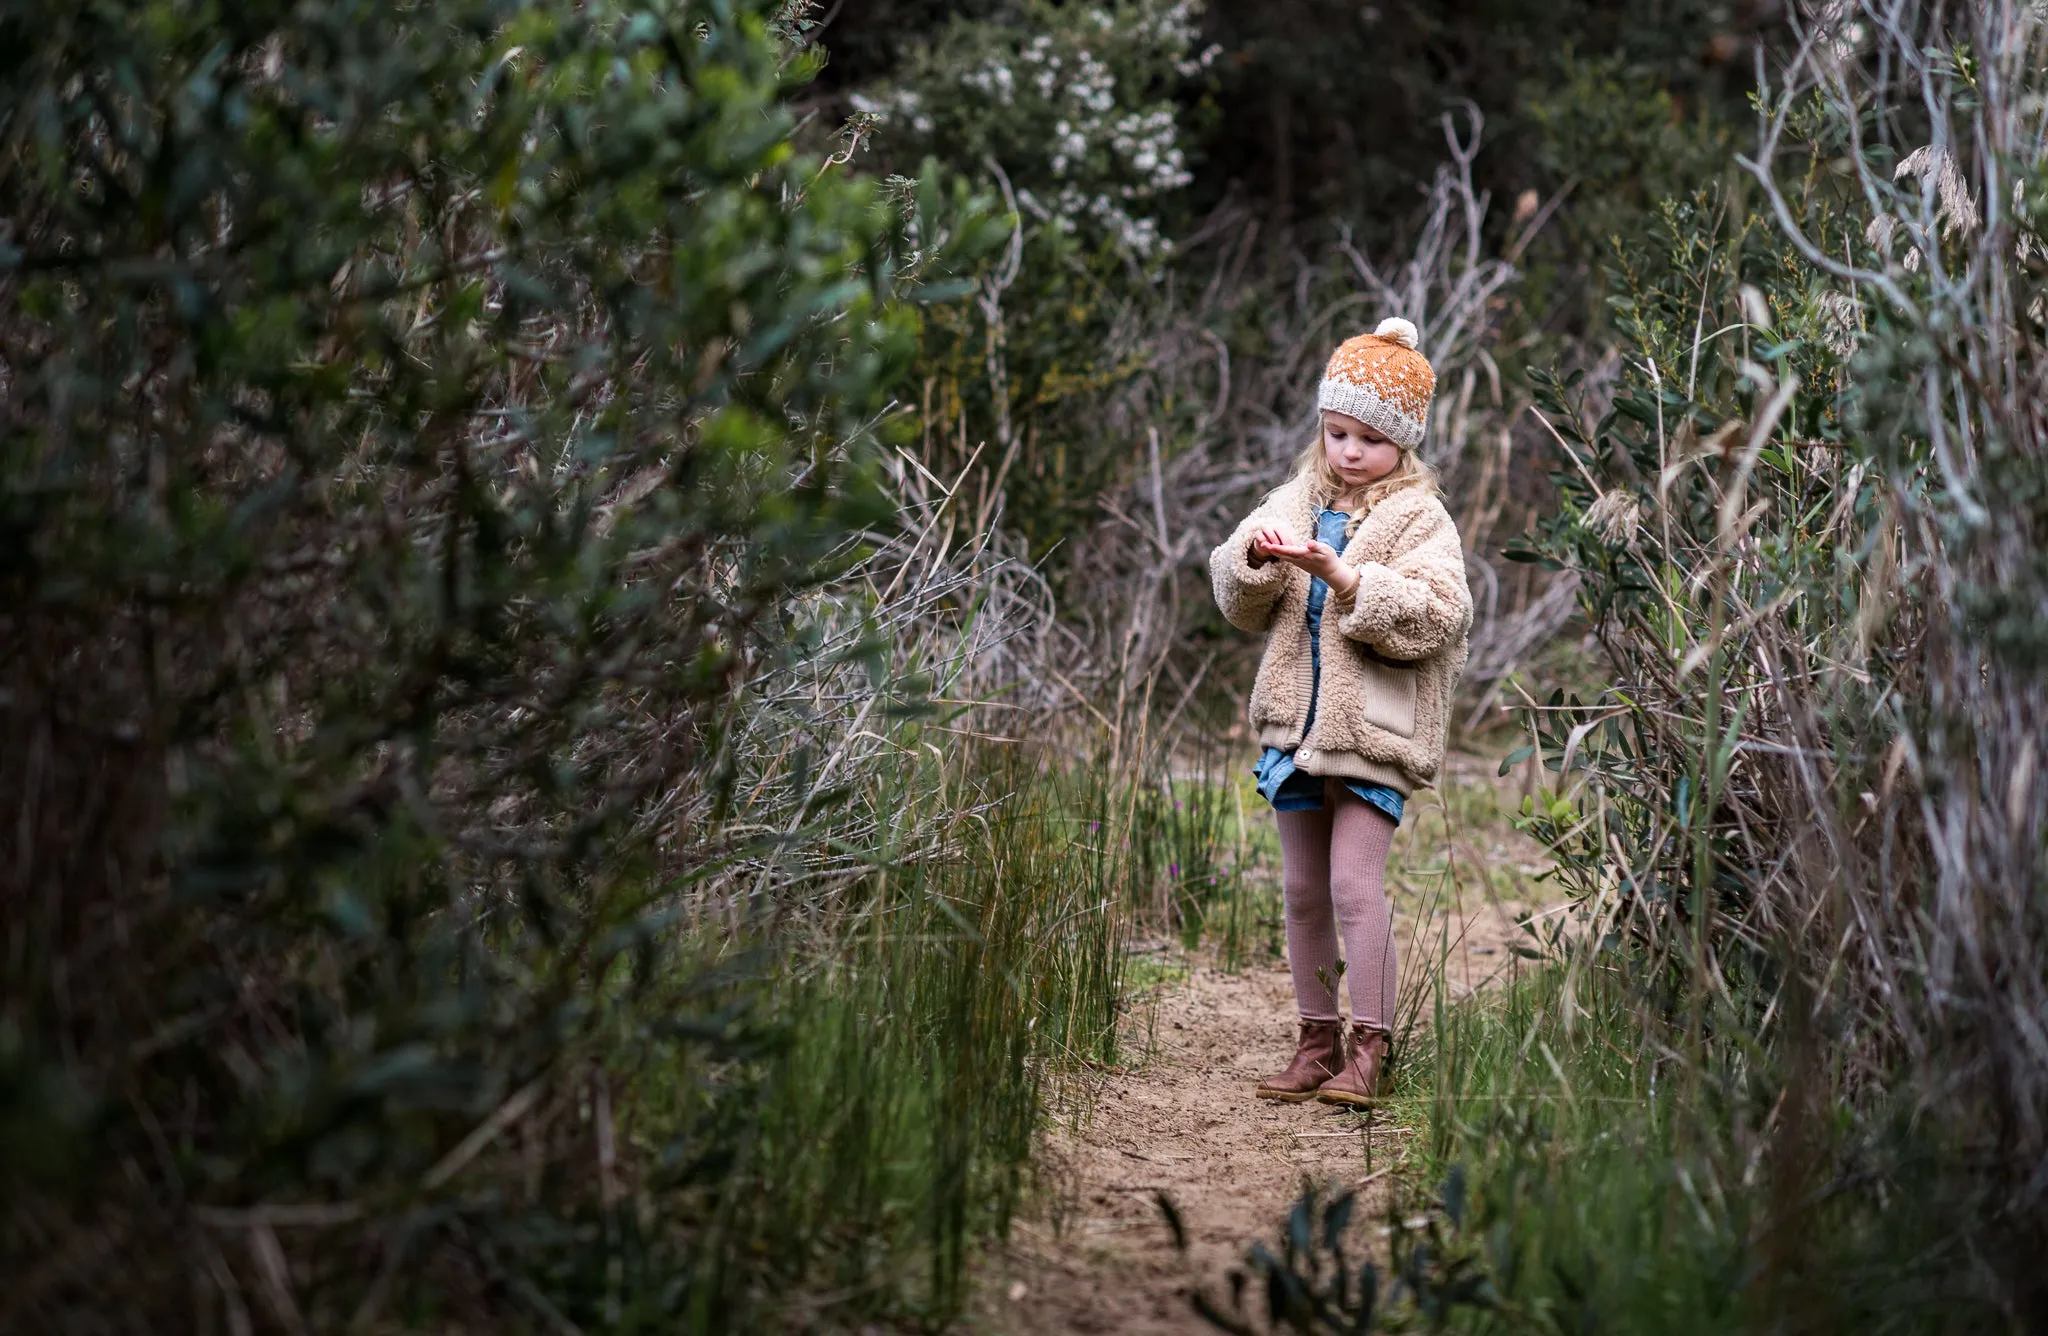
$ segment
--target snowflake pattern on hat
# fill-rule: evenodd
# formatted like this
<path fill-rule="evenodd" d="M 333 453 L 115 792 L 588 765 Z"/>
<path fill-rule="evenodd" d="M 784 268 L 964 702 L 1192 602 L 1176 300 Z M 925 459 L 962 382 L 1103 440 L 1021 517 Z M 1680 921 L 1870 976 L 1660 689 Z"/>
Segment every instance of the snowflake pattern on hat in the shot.
<path fill-rule="evenodd" d="M 1413 323 L 1397 317 L 1384 320 L 1373 333 L 1359 335 L 1343 342 L 1330 359 L 1318 392 L 1318 409 L 1344 413 L 1377 430 L 1404 449 L 1415 449 L 1422 441 L 1437 379 L 1426 358 L 1417 349 L 1420 337 Z"/>

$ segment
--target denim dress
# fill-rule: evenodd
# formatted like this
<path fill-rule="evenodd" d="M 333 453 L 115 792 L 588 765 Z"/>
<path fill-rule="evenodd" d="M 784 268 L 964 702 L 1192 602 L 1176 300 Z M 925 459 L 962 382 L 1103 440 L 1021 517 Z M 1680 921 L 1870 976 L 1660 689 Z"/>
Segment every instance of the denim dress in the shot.
<path fill-rule="evenodd" d="M 1276 811 L 1314 810 L 1323 807 L 1324 779 L 1296 768 L 1293 750 L 1266 747 L 1253 770 L 1260 793 Z M 1320 625 L 1329 590 L 1324 580 L 1312 576 L 1308 595 L 1306 617 L 1312 655 L 1312 696 L 1303 729 L 1304 738 L 1314 721 L 1320 678 Z M 1402 819 L 1404 807 L 1402 795 L 1388 787 L 1353 778 L 1340 781 L 1362 800 L 1384 812 L 1397 823 Z M 1345 542 L 1345 529 L 1351 516 L 1325 507 L 1316 519 L 1316 539 L 1341 552 Z"/>

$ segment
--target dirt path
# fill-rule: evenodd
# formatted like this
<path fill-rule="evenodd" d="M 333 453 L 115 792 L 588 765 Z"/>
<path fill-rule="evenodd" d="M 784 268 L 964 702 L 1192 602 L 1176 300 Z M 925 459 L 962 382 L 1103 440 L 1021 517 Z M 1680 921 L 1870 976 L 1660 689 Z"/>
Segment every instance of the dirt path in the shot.
<path fill-rule="evenodd" d="M 1008 1284 L 994 1287 L 1007 1312 L 994 1314 L 1003 1330 L 1021 1333 L 1172 1333 L 1210 1331 L 1189 1309 L 1186 1292 L 1197 1277 L 1214 1286 L 1250 1240 L 1271 1232 L 1305 1176 L 1366 1186 L 1368 1215 L 1389 1179 L 1366 1166 L 1385 1159 L 1399 1133 L 1381 1125 L 1368 1134 L 1353 1129 L 1365 1121 L 1318 1104 L 1280 1105 L 1254 1100 L 1251 1085 L 1283 1060 L 1291 1037 L 1292 996 L 1286 972 L 1267 966 L 1232 975 L 1199 963 L 1158 1001 L 1154 1053 L 1139 1069 L 1105 1077 L 1084 1126 L 1055 1142 L 1048 1167 L 1053 1208 L 1048 1217 L 1018 1222 Z M 1191 1248 L 1185 1262 L 1176 1251 L 1154 1199 L 1164 1190 L 1183 1213 Z"/>
<path fill-rule="evenodd" d="M 1288 1105 L 1254 1099 L 1255 1081 L 1284 1064 L 1293 1043 L 1293 998 L 1284 962 L 1266 958 L 1230 974 L 1210 960 L 1156 943 L 1138 950 L 1167 980 L 1155 991 L 1149 1050 L 1126 1069 L 1104 1074 L 1075 1103 L 1087 1111 L 1052 1139 L 1045 1157 L 1040 1208 L 1015 1226 L 1012 1244 L 983 1284 L 978 1328 L 1009 1333 L 1212 1333 L 1192 1312 L 1186 1295 L 1196 1282 L 1217 1292 L 1250 1241 L 1271 1238 L 1306 1177 L 1361 1189 L 1360 1220 L 1383 1217 L 1402 1141 L 1416 1133 L 1380 1113 L 1364 1118 L 1315 1103 Z M 1397 939 L 1404 954 L 1403 990 L 1421 989 L 1443 954 L 1426 943 L 1457 943 L 1443 964 L 1448 991 L 1455 998 L 1505 975 L 1529 904 L 1466 891 L 1462 907 L 1417 890 L 1417 878 L 1396 876 Z M 1470 856 L 1515 869 L 1525 884 L 1535 847 L 1491 822 L 1487 830 L 1460 834 Z M 1189 1255 L 1177 1254 L 1155 1200 L 1161 1191 L 1177 1203 L 1188 1231 Z M 1426 828 L 1411 839 L 1405 866 L 1418 869 L 1417 846 L 1432 843 Z"/>

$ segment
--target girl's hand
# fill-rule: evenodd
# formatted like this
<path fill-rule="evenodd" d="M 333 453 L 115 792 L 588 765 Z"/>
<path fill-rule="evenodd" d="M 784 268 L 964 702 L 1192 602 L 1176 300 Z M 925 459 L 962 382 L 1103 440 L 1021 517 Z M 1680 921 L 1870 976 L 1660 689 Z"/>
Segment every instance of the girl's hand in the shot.
<path fill-rule="evenodd" d="M 1334 548 L 1317 540 L 1301 544 L 1268 545 L 1267 550 L 1271 555 L 1289 563 L 1324 581 L 1333 592 L 1341 596 L 1351 593 L 1359 580 L 1356 571 L 1344 562 Z"/>
<path fill-rule="evenodd" d="M 1249 561 L 1252 566 L 1259 567 L 1272 557 L 1284 557 L 1286 553 L 1299 550 L 1299 546 L 1285 527 L 1268 527 L 1255 530 L 1251 536 Z"/>

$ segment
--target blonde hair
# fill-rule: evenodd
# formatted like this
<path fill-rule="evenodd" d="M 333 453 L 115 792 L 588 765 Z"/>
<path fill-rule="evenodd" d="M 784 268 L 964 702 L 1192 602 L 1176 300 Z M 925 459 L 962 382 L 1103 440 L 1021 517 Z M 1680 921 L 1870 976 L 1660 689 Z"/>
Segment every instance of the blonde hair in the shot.
<path fill-rule="evenodd" d="M 1351 517 L 1347 530 L 1347 536 L 1373 507 L 1398 492 L 1420 488 L 1432 497 L 1441 495 L 1437 471 L 1421 457 L 1418 449 L 1402 448 L 1393 471 L 1364 488 L 1362 510 Z M 1295 463 L 1294 476 L 1307 476 L 1312 480 L 1318 504 L 1326 504 L 1346 491 L 1344 482 L 1329 465 L 1324 442 L 1324 428 L 1319 414 L 1316 435 Z"/>

